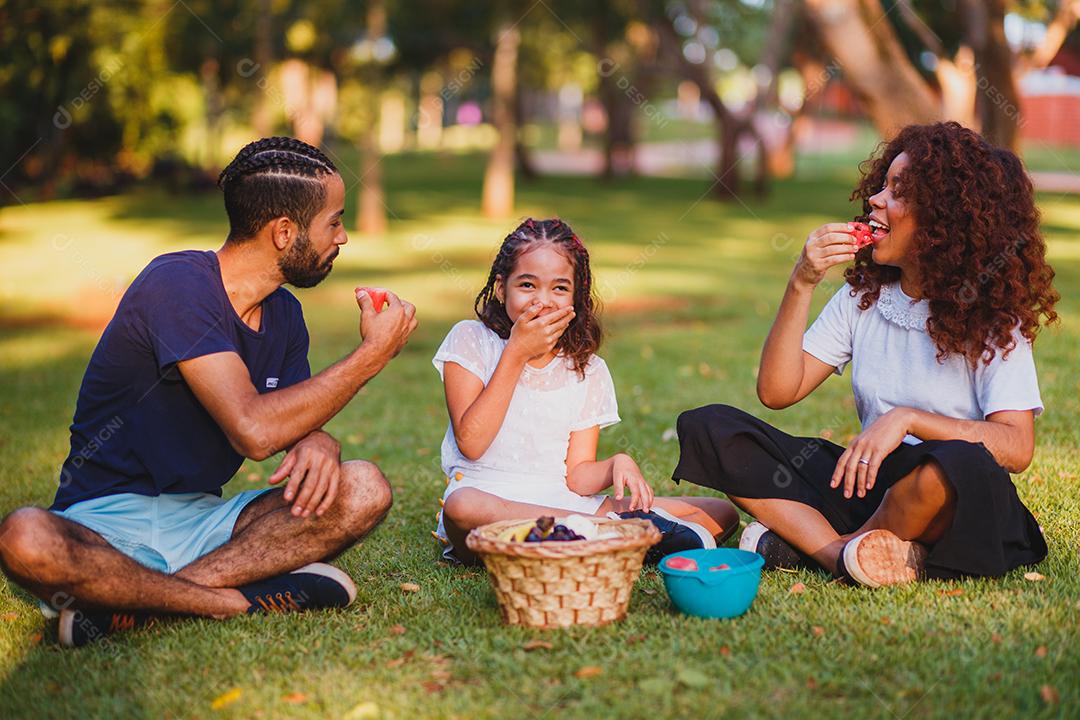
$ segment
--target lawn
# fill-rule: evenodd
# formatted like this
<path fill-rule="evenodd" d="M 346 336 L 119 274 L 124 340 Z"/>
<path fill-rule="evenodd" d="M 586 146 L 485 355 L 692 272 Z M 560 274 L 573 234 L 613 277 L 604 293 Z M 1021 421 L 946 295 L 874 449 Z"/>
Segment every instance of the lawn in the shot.
<path fill-rule="evenodd" d="M 429 359 L 454 320 L 467 317 L 497 244 L 514 223 L 482 221 L 476 212 L 483 161 L 473 156 L 412 156 L 387 160 L 388 203 L 396 218 L 386 239 L 351 238 L 328 281 L 299 293 L 312 335 L 312 366 L 322 369 L 358 342 L 352 286 L 386 284 L 417 304 L 422 321 L 414 342 L 327 427 L 341 439 L 346 456 L 376 460 L 394 485 L 396 504 L 385 524 L 339 561 L 360 586 L 358 602 L 344 611 L 303 616 L 174 622 L 76 651 L 64 651 L 28 596 L 0 580 L 0 717 L 458 717 L 463 718 L 852 716 L 857 717 L 1075 717 L 1080 715 L 1080 488 L 1080 384 L 1076 372 L 1080 351 L 1080 202 L 1066 197 L 1041 197 L 1044 225 L 1062 296 L 1062 324 L 1042 336 L 1035 348 L 1046 412 L 1039 422 L 1036 461 L 1015 482 L 1049 537 L 1050 557 L 1037 569 L 1046 579 L 1031 582 L 1021 570 L 995 581 L 936 582 L 883 591 L 844 588 L 813 572 L 765 574 L 759 597 L 747 615 L 734 621 L 704 621 L 674 614 L 655 570 L 643 571 L 626 621 L 610 627 L 545 633 L 502 627 L 485 572 L 445 567 L 429 534 L 443 484 L 437 453 L 446 422 L 440 384 Z M 853 168 L 777 184 L 771 196 L 723 205 L 700 197 L 706 187 L 698 180 L 630 180 L 604 186 L 589 179 L 546 178 L 518 188 L 520 214 L 560 215 L 573 224 L 590 248 L 606 307 L 606 357 L 614 374 L 623 422 L 602 433 L 601 453 L 632 452 L 658 490 L 674 494 L 697 490 L 668 480 L 678 449 L 670 434 L 679 411 L 709 402 L 737 404 L 798 434 L 826 433 L 841 442 L 858 430 L 847 377 L 832 380 L 797 407 L 778 413 L 763 409 L 752 390 L 758 353 L 802 238 L 820 222 L 852 216 L 847 200 Z M 0 474 L 0 511 L 51 501 L 82 371 L 119 293 L 152 256 L 181 248 L 218 248 L 225 231 L 219 195 L 186 196 L 149 191 L 90 201 L 56 201 L 0 211 Z M 248 462 L 225 492 L 259 487 L 275 465 Z M 524 650 L 537 637 L 552 647 Z M 420 592 L 402 592 L 404 582 L 419 584 Z"/>

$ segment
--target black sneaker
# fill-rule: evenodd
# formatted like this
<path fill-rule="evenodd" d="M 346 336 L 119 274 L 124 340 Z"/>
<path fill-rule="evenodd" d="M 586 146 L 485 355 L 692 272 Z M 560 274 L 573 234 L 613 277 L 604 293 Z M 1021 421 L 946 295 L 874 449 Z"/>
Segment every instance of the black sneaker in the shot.
<path fill-rule="evenodd" d="M 661 533 L 661 540 L 647 551 L 645 558 L 645 564 L 658 564 L 662 558 L 670 554 L 686 550 L 717 547 L 715 540 L 706 528 L 696 523 L 675 516 L 659 508 L 654 507 L 651 512 L 639 511 L 632 511 L 608 515 L 622 519 L 637 518 L 650 520 Z"/>
<path fill-rule="evenodd" d="M 759 522 L 754 521 L 747 526 L 740 537 L 739 549 L 757 553 L 764 558 L 764 569 L 808 569 L 814 566 L 811 560 L 794 548 L 774 532 Z"/>
<path fill-rule="evenodd" d="M 284 613 L 347 606 L 356 598 L 356 587 L 347 574 L 335 567 L 324 563 L 312 563 L 289 573 L 244 585 L 238 589 L 251 604 L 247 613 Z"/>
<path fill-rule="evenodd" d="M 58 638 L 61 646 L 71 648 L 80 647 L 118 632 L 154 626 L 158 618 L 150 613 L 131 611 L 125 611 L 65 609 L 59 613 Z"/>

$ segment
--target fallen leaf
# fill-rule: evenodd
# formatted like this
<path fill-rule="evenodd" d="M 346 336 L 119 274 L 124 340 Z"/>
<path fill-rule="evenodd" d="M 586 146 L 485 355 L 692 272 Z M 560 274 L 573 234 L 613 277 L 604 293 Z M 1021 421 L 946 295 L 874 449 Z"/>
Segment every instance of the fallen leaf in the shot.
<path fill-rule="evenodd" d="M 421 682 L 421 687 L 430 694 L 440 692 L 444 689 L 444 685 L 439 682 L 432 680 Z"/>
<path fill-rule="evenodd" d="M 406 628 L 402 625 L 396 624 L 390 627 L 390 633 L 394 635 L 402 635 L 406 632 Z"/>
<path fill-rule="evenodd" d="M 577 670 L 574 674 L 578 679 L 589 679 L 603 674 L 603 668 L 598 666 L 583 666 Z"/>
<path fill-rule="evenodd" d="M 806 592 L 806 585 L 802 582 L 795 582 L 789 589 L 788 594 L 800 594 Z"/>
<path fill-rule="evenodd" d="M 725 657 L 731 656 L 731 651 L 728 646 L 724 645 L 719 650 L 720 654 Z"/>
<path fill-rule="evenodd" d="M 1037 572 L 1031 571 L 1024 574 L 1024 579 L 1031 581 L 1041 581 L 1045 579 L 1045 576 Z M 1043 687 L 1049 687 L 1048 685 Z"/>
<path fill-rule="evenodd" d="M 282 702 L 293 704 L 298 704 L 307 702 L 308 698 L 305 693 L 297 692 L 293 692 L 282 697 Z"/>
<path fill-rule="evenodd" d="M 813 690 L 817 688 L 817 681 L 812 677 L 808 677 L 806 684 L 807 689 Z"/>
<path fill-rule="evenodd" d="M 890 617 L 884 615 L 881 619 L 881 623 L 884 625 L 891 625 L 892 622 Z"/>
<path fill-rule="evenodd" d="M 1002 641 L 1002 636 L 996 632 L 991 635 L 991 641 L 995 644 L 1000 644 Z"/>
<path fill-rule="evenodd" d="M 541 649 L 553 649 L 554 645 L 550 642 L 542 640 L 531 640 L 523 645 L 523 649 L 526 651 L 531 651 Z"/>
<path fill-rule="evenodd" d="M 1043 684 L 1040 689 L 1040 694 L 1045 704 L 1050 705 L 1054 705 L 1058 703 L 1060 699 L 1058 692 L 1054 687 L 1048 684 Z"/>
<path fill-rule="evenodd" d="M 1035 656 L 1038 658 L 1045 658 L 1048 653 L 1048 648 L 1044 645 L 1040 645 L 1035 651 Z"/>
<path fill-rule="evenodd" d="M 625 644 L 635 644 L 641 642 L 645 640 L 647 636 L 643 634 L 638 634 L 636 635 L 631 635 L 624 640 Z"/>
<path fill-rule="evenodd" d="M 964 594 L 964 590 L 961 588 L 954 588 L 947 590 L 939 590 L 939 594 L 943 596 L 950 597 L 960 596 Z"/>
<path fill-rule="evenodd" d="M 825 629 L 820 626 L 813 626 L 812 629 L 813 635 L 816 637 L 822 637 L 825 633 Z"/>
<path fill-rule="evenodd" d="M 227 706 L 239 700 L 243 693 L 242 688 L 234 687 L 214 699 L 211 704 L 211 709 L 218 710 Z"/>
<path fill-rule="evenodd" d="M 419 592 L 421 588 L 418 584 L 410 582 L 404 582 L 406 583 L 401 583 L 400 588 L 402 591 L 412 593 Z"/>
<path fill-rule="evenodd" d="M 712 683 L 709 677 L 699 670 L 691 668 L 683 668 L 677 672 L 676 677 L 677 681 L 686 687 L 695 688 L 703 688 L 708 686 Z"/>
<path fill-rule="evenodd" d="M 666 695 L 671 691 L 672 687 L 671 681 L 665 678 L 657 677 L 653 677 L 644 679 L 638 682 L 638 688 L 644 692 L 656 695 Z"/>
<path fill-rule="evenodd" d="M 995 672 L 988 678 L 992 682 L 999 682 L 1003 676 L 1001 672 Z"/>
<path fill-rule="evenodd" d="M 368 701 L 356 705 L 344 715 L 344 720 L 373 720 L 379 717 L 380 713 L 380 709 L 377 703 Z"/>

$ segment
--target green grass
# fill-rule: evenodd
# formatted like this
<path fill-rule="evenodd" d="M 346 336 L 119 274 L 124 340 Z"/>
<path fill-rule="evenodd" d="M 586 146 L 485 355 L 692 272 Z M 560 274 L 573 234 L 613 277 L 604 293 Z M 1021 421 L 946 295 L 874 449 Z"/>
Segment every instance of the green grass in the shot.
<path fill-rule="evenodd" d="M 27 594 L 0 581 L 0 715 L 7 717 L 341 717 L 355 709 L 353 717 L 785 717 L 822 714 L 859 717 L 1075 717 L 1080 711 L 1080 597 L 1078 456 L 1080 325 L 1080 206 L 1063 198 L 1041 198 L 1046 232 L 1062 295 L 1063 324 L 1040 338 L 1036 355 L 1047 413 L 1038 421 L 1039 446 L 1033 466 L 1016 480 L 1019 491 L 1046 530 L 1051 552 L 1036 583 L 1015 572 L 1001 580 L 934 583 L 878 592 L 838 587 L 814 572 L 766 574 L 756 604 L 735 621 L 706 621 L 673 614 L 655 571 L 643 572 L 626 621 L 611 627 L 546 633 L 502 627 L 485 572 L 444 567 L 429 532 L 443 485 L 436 456 L 446 421 L 441 389 L 429 358 L 453 321 L 467 316 L 497 242 L 513 223 L 482 221 L 476 212 L 482 159 L 432 156 L 395 157 L 387 164 L 388 202 L 397 217 L 386 239 L 352 238 L 326 283 L 299 294 L 311 329 L 313 367 L 321 369 L 357 342 L 353 285 L 387 284 L 417 303 L 422 321 L 414 342 L 328 426 L 342 441 L 346 455 L 378 461 L 396 489 L 396 504 L 386 523 L 340 561 L 360 586 L 358 601 L 344 612 L 173 623 L 74 652 L 61 650 Z M 588 179 L 549 178 L 519 188 L 519 213 L 566 217 L 587 241 L 606 297 L 607 357 L 615 379 L 623 422 L 602 434 L 601 453 L 629 450 L 664 493 L 696 492 L 667 480 L 677 456 L 676 442 L 664 439 L 679 411 L 708 402 L 735 403 L 797 434 L 828 431 L 840 442 L 858 429 L 847 376 L 829 382 L 807 401 L 783 413 L 764 410 L 754 396 L 754 368 L 793 258 L 807 232 L 825 220 L 848 217 L 849 170 L 778 184 L 770 198 L 723 205 L 699 197 L 706 187 L 695 180 L 633 180 L 603 186 Z M 118 293 L 151 257 L 171 249 L 217 247 L 225 232 L 219 197 L 145 193 L 90 201 L 66 201 L 4 209 L 0 216 L 0 388 L 0 511 L 51 501 L 82 371 Z M 257 487 L 274 465 L 247 463 L 226 491 Z M 574 671 L 591 664 L 604 668 L 599 677 L 579 680 Z M 214 711 L 212 701 L 236 687 L 235 701 Z M 540 636 L 554 646 L 526 653 L 524 644 Z M 1041 698 L 1044 684 L 1061 696 L 1056 705 Z M 403 581 L 421 585 L 418 593 L 401 592 Z M 806 583 L 804 594 L 788 594 L 795 582 Z"/>

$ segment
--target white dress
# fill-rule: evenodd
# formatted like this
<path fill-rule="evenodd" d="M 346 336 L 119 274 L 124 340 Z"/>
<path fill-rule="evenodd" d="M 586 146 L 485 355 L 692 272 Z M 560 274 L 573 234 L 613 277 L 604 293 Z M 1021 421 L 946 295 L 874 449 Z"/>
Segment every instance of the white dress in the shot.
<path fill-rule="evenodd" d="M 974 370 L 965 358 L 954 354 L 941 361 L 936 358 L 937 350 L 925 327 L 930 316 L 927 300 L 915 300 L 904 294 L 898 282 L 882 286 L 877 303 L 864 311 L 858 309 L 860 294 L 851 295 L 851 286 L 847 283 L 832 297 L 803 337 L 803 350 L 835 368 L 840 375 L 848 363 L 852 364 L 852 383 L 858 416 L 864 429 L 885 413 L 896 407 L 911 407 L 953 418 L 980 420 L 995 412 L 1009 410 L 1032 410 L 1036 416 L 1043 411 L 1031 344 L 1017 332 L 1015 346 L 1006 360 L 999 350 L 988 366 L 981 361 Z M 917 444 L 922 440 L 908 434 L 904 443 Z"/>
<path fill-rule="evenodd" d="M 566 484 L 566 459 L 571 433 L 595 426 L 605 427 L 619 422 L 616 396 L 611 375 L 603 359 L 593 354 L 586 366 L 584 379 L 575 371 L 567 358 L 558 355 L 542 369 L 526 365 L 518 381 L 501 427 L 485 453 L 475 461 L 467 459 L 458 448 L 452 425 L 448 424 L 441 448 L 441 463 L 448 482 L 443 498 L 464 487 L 475 488 L 509 500 L 546 506 L 583 514 L 594 514 L 607 497 L 602 495 L 582 496 L 571 491 Z M 477 320 L 464 320 L 454 326 L 435 354 L 433 363 L 442 378 L 446 362 L 456 363 L 488 385 L 507 342 Z M 441 512 L 437 534 L 446 539 Z"/>

